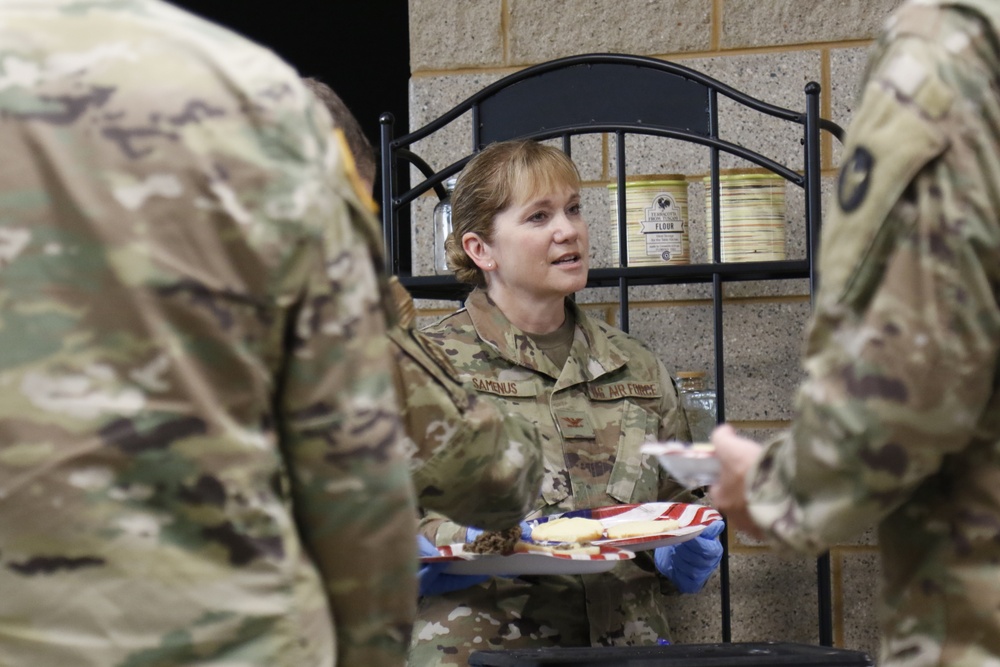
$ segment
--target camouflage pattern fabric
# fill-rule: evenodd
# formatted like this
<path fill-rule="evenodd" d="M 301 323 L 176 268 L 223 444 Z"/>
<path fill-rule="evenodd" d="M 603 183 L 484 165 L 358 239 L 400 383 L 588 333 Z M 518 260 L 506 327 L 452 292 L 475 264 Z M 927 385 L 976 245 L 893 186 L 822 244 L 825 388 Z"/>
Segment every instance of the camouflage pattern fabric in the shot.
<path fill-rule="evenodd" d="M 300 84 L 297 74 L 263 48 L 157 0 L 9 0 L 0 4 L 0 386 L 0 665 L 80 665 L 138 667 L 215 664 L 253 666 L 403 665 L 416 603 L 415 546 L 416 514 L 390 374 L 384 315 L 371 258 L 361 239 L 365 210 L 352 188 L 327 115 Z"/>
<path fill-rule="evenodd" d="M 687 424 L 670 376 L 651 351 L 626 334 L 586 316 L 574 303 L 566 301 L 577 324 L 570 357 L 561 371 L 496 309 L 483 290 L 471 293 L 464 308 L 424 331 L 430 341 L 440 347 L 464 381 L 535 423 L 541 435 L 545 470 L 541 493 L 535 502 L 533 516 L 624 503 L 648 502 L 663 499 L 691 500 L 654 462 L 638 453 L 642 442 L 657 438 L 689 439 Z M 649 552 L 641 552 L 635 561 L 623 563 L 607 574 L 495 578 L 477 587 L 421 599 L 409 662 L 412 666 L 465 665 L 472 650 L 527 647 L 652 644 L 670 635 L 663 609 L 674 590 L 667 580 L 656 573 Z M 463 541 L 466 528 L 432 512 L 426 512 L 420 530 L 438 545 Z"/>
<path fill-rule="evenodd" d="M 861 102 L 848 133 L 835 208 L 823 232 L 819 291 L 808 335 L 805 365 L 808 376 L 797 396 L 797 414 L 791 431 L 769 444 L 747 483 L 752 517 L 779 546 L 816 553 L 877 523 L 882 560 L 882 647 L 879 665 L 902 666 L 1000 664 L 1000 394 L 996 380 L 1000 337 L 1000 93 L 998 89 L 1000 4 L 992 0 L 908 2 L 892 17 L 872 56 Z"/>
<path fill-rule="evenodd" d="M 395 348 L 395 368 L 396 390 L 402 407 L 405 430 L 410 442 L 411 473 L 419 503 L 424 508 L 443 513 L 454 521 L 491 530 L 500 530 L 514 526 L 533 508 L 541 485 L 542 461 L 539 431 L 533 423 L 515 414 L 507 413 L 502 404 L 456 380 L 457 374 L 447 356 L 422 333 L 414 329 L 412 298 L 394 276 L 391 281 L 401 312 L 400 325 L 390 329 L 390 338 Z"/>

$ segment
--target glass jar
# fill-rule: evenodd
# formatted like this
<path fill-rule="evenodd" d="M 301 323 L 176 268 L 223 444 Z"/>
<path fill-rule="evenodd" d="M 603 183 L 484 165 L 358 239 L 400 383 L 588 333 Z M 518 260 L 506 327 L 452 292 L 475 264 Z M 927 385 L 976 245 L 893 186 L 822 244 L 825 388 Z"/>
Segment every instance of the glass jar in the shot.
<path fill-rule="evenodd" d="M 683 371 L 677 373 L 676 379 L 681 405 L 685 412 L 692 437 L 692 442 L 707 442 L 713 429 L 717 424 L 716 401 L 716 394 L 714 390 L 706 388 L 706 373 L 702 371 Z"/>
<path fill-rule="evenodd" d="M 446 274 L 451 273 L 447 264 L 445 244 L 452 231 L 451 204 L 451 196 L 457 182 L 457 176 L 453 176 L 444 181 L 443 186 L 447 195 L 435 205 L 433 212 L 433 220 L 434 230 L 433 234 L 434 252 L 434 269 L 437 274 Z"/>

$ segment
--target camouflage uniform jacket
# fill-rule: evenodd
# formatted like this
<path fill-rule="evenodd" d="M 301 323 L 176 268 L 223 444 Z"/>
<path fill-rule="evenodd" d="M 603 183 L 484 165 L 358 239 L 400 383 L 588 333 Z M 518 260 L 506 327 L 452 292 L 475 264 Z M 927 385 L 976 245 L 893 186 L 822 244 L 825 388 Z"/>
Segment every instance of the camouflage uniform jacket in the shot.
<path fill-rule="evenodd" d="M 389 369 L 384 317 L 373 264 L 357 226 L 365 214 L 334 141 L 329 118 L 288 67 L 263 48 L 157 0 L 6 0 L 0 8 L 0 370 L 0 665 L 164 666 L 218 664 L 260 666 L 402 665 L 416 602 L 414 530 L 416 518 Z"/>
<path fill-rule="evenodd" d="M 1000 4 L 992 0 L 906 2 L 891 19 L 873 54 L 861 102 L 850 128 L 838 188 L 836 209 L 823 232 L 820 266 L 821 283 L 808 335 L 805 365 L 808 376 L 798 394 L 793 429 L 767 447 L 749 481 L 748 498 L 753 519 L 780 545 L 814 553 L 878 523 L 883 577 L 881 665 L 979 665 L 1000 663 L 1000 396 L 997 371 L 1000 342 L 1000 68 Z"/>
<path fill-rule="evenodd" d="M 419 503 L 425 509 L 443 513 L 454 521 L 495 531 L 514 526 L 534 507 L 542 478 L 542 455 L 538 430 L 532 422 L 506 410 L 501 402 L 477 392 L 470 385 L 457 382 L 458 374 L 441 348 L 403 319 L 389 331 L 395 352 L 394 374 L 410 451 L 411 473 Z M 412 311 L 412 301 L 401 285 L 393 279 L 397 295 Z"/>
<path fill-rule="evenodd" d="M 485 292 L 477 290 L 467 300 L 466 307 L 424 331 L 443 350 L 465 381 L 536 423 L 541 434 L 545 471 L 541 494 L 535 505 L 535 516 L 571 510 L 679 497 L 682 491 L 650 460 L 639 453 L 640 444 L 652 438 L 688 438 L 688 427 L 669 374 L 649 350 L 626 334 L 591 318 L 567 299 L 577 325 L 569 358 L 561 371 L 490 302 Z M 473 588 L 421 600 L 410 658 L 411 665 L 464 665 L 469 653 L 477 649 L 556 646 L 650 644 L 669 634 L 664 609 L 671 587 L 654 569 L 649 552 L 642 552 L 635 561 L 623 563 L 608 573 L 582 576 L 497 577 Z M 428 512 L 421 529 L 439 544 L 463 541 L 465 528 Z"/>

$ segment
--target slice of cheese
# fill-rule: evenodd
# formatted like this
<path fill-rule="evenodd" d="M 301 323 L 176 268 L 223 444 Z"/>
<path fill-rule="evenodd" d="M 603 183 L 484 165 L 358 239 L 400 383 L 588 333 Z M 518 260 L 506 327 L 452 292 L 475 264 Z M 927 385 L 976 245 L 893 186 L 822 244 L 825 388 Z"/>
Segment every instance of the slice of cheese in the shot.
<path fill-rule="evenodd" d="M 649 536 L 663 533 L 677 529 L 680 525 L 678 521 L 671 519 L 663 519 L 659 520 L 649 520 L 624 522 L 612 525 L 607 528 L 607 535 L 608 539 L 618 539 Z"/>
<path fill-rule="evenodd" d="M 602 538 L 604 530 L 600 521 L 578 517 L 556 519 L 539 524 L 532 529 L 531 538 L 533 542 L 587 542 Z"/>

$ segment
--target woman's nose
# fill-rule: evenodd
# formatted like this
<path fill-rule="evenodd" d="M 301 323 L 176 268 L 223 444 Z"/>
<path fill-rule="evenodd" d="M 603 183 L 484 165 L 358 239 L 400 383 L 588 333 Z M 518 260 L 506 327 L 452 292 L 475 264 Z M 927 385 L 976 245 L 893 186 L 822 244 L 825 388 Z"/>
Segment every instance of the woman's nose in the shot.
<path fill-rule="evenodd" d="M 564 214 L 558 216 L 554 233 L 554 240 L 557 242 L 563 242 L 575 240 L 579 236 L 580 232 L 579 224 L 586 224 L 579 221 L 572 219 Z"/>

